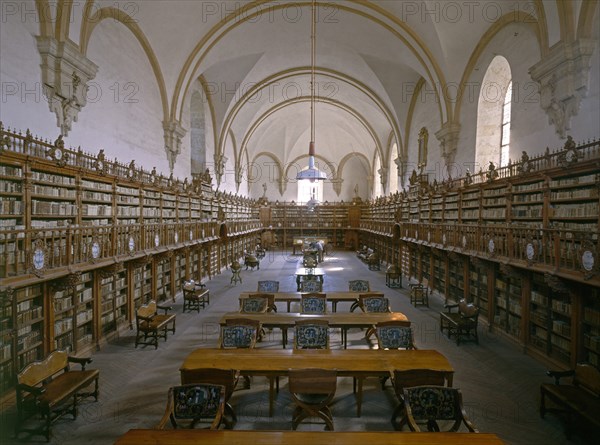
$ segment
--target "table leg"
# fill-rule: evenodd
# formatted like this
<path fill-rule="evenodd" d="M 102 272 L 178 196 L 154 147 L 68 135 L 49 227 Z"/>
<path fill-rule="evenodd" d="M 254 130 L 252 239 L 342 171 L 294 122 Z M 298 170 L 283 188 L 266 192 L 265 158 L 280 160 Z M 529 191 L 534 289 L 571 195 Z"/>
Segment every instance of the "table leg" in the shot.
<path fill-rule="evenodd" d="M 301 290 L 300 285 L 300 276 L 299 274 L 296 278 L 297 288 L 298 293 Z"/>
<path fill-rule="evenodd" d="M 288 332 L 287 331 L 287 327 L 283 327 L 282 325 L 281 329 L 282 335 L 282 346 L 285 350 L 287 343 L 287 336 Z"/>
<path fill-rule="evenodd" d="M 357 378 L 358 382 L 358 389 L 356 397 L 357 401 L 357 417 L 360 417 L 361 415 L 362 400 L 363 382 L 364 378 L 362 376 Z"/>
<path fill-rule="evenodd" d="M 271 417 L 273 416 L 274 408 L 274 379 L 277 377 L 271 376 L 269 378 L 269 416 Z"/>

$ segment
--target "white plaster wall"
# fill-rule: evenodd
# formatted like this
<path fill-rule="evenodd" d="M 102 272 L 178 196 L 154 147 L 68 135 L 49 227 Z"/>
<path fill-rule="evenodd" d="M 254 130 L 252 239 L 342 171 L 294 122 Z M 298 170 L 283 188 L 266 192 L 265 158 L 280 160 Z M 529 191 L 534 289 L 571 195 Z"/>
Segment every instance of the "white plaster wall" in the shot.
<path fill-rule="evenodd" d="M 540 106 L 538 87 L 528 74 L 528 69 L 540 60 L 540 52 L 534 35 L 524 24 L 513 23 L 503 28 L 488 44 L 476 64 L 476 69 L 470 75 L 462 102 L 460 118 L 461 129 L 456 159 L 457 167 L 468 168 L 472 171 L 479 171 L 479 166 L 474 166 L 476 142 L 477 105 L 483 78 L 490 63 L 496 55 L 503 55 L 508 61 L 511 69 L 513 85 L 510 158 L 514 160 L 520 158 L 522 151 L 527 151 L 530 156 L 543 153 L 547 146 L 554 148 L 563 144 L 552 127 L 548 124 L 548 118 Z"/>
<path fill-rule="evenodd" d="M 579 112 L 571 121 L 571 129 L 569 132 L 577 142 L 591 139 L 595 139 L 599 137 L 600 127 L 600 13 L 597 8 L 595 16 L 595 20 L 593 29 L 595 30 L 594 38 L 596 41 L 596 48 L 590 62 L 591 68 L 589 78 L 587 97 L 582 100 Z"/>
<path fill-rule="evenodd" d="M 124 162 L 134 159 L 137 165 L 149 170 L 156 166 L 158 172 L 169 177 L 169 166 L 164 147 L 164 139 L 162 126 L 163 112 L 157 82 L 152 73 L 151 66 L 139 42 L 125 26 L 111 19 L 103 20 L 94 30 L 88 48 L 88 58 L 99 66 L 97 76 L 91 84 L 88 94 L 88 103 L 79 116 L 79 122 L 75 123 L 67 141 L 73 145 L 94 153 L 103 147 L 108 158 L 115 157 Z M 189 175 L 189 160 L 186 166 L 178 162 L 173 173 L 175 177 L 183 178 Z"/>
<path fill-rule="evenodd" d="M 409 139 L 404 141 L 407 148 L 408 155 L 405 179 L 405 184 L 408 185 L 408 179 L 414 169 L 418 171 L 418 141 L 419 133 L 422 127 L 426 127 L 429 132 L 427 154 L 427 164 L 423 172 L 427 174 L 431 183 L 435 179 L 439 181 L 444 178 L 445 172 L 445 162 L 442 156 L 439 142 L 435 136 L 435 134 L 441 127 L 439 108 L 430 86 L 423 86 L 420 93 L 417 98 L 412 117 L 409 115 L 410 123 L 410 128 Z M 389 166 L 395 169 L 395 164 Z"/>
<path fill-rule="evenodd" d="M 56 116 L 50 112 L 47 101 L 42 91 L 40 64 L 41 60 L 37 47 L 35 36 L 40 34 L 39 25 L 34 1 L 24 1 L 11 3 L 16 9 L 8 11 L 4 8 L 0 30 L 0 84 L 1 88 L 0 107 L 0 119 L 6 127 L 14 128 L 23 132 L 29 128 L 33 134 L 48 139 L 54 138 L 60 134 L 56 121 Z"/>

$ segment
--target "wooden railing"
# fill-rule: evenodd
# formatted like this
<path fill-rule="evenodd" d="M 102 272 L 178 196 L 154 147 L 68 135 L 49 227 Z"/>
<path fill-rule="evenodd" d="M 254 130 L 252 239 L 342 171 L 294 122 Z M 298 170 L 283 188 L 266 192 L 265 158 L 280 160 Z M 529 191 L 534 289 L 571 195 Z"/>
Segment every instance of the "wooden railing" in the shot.
<path fill-rule="evenodd" d="M 532 265 L 543 265 L 554 271 L 582 271 L 581 257 L 585 251 L 599 252 L 599 239 L 588 232 L 569 229 L 545 229 L 504 225 L 443 224 L 423 223 L 401 223 L 399 227 L 400 240 L 434 247 L 444 250 L 450 250 L 472 255 L 511 262 L 518 261 Z M 391 243 L 393 224 L 375 224 L 371 222 L 362 225 L 360 230 L 380 236 L 389 237 Z"/>
<path fill-rule="evenodd" d="M 218 240 L 220 222 L 209 221 L 207 222 L 195 222 L 152 224 L 117 225 L 100 227 L 94 226 L 70 226 L 63 228 L 31 229 L 25 230 L 0 230 L 0 278 L 4 278 L 90 262 L 99 262 L 106 258 L 136 256 L 145 251 L 156 251 L 172 249 Z M 228 222 L 230 236 L 238 236 L 261 230 L 261 223 L 257 220 Z M 38 250 L 38 258 L 34 265 L 34 257 Z M 43 253 L 43 263 L 39 258 L 39 252 Z"/>

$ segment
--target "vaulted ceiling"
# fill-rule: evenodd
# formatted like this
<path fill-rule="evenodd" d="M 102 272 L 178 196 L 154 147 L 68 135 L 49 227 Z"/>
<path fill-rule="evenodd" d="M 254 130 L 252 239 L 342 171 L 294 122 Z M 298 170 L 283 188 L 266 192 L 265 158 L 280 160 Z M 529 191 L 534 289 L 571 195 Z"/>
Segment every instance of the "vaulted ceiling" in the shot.
<path fill-rule="evenodd" d="M 456 87 L 475 66 L 482 43 L 506 24 L 517 21 L 531 26 L 542 53 L 572 27 L 561 15 L 567 10 L 577 18 L 584 7 L 582 0 L 482 1 L 475 2 L 376 0 L 338 0 L 331 2 L 317 1 L 316 86 L 317 91 L 316 124 L 317 154 L 335 164 L 350 153 L 358 154 L 372 166 L 378 156 L 386 166 L 407 148 L 403 136 L 409 115 L 412 95 L 418 82 L 425 82 L 430 92 L 437 97 L 439 128 L 446 122 L 460 119 L 454 114 Z M 130 29 L 142 45 L 151 63 L 163 103 L 164 121 L 180 121 L 189 108 L 190 92 L 198 80 L 204 86 L 210 108 L 216 152 L 223 152 L 228 139 L 234 141 L 237 163 L 250 162 L 264 152 L 273 153 L 284 165 L 306 155 L 310 136 L 311 1 L 263 0 L 242 2 L 228 1 L 153 0 L 118 4 L 111 0 L 87 0 L 85 7 L 73 8 L 70 19 L 57 23 L 85 52 L 98 24 L 107 17 L 115 19 Z M 399 151 L 393 154 L 390 149 L 395 141 Z M 61 0 L 58 5 L 67 8 L 68 2 Z"/>

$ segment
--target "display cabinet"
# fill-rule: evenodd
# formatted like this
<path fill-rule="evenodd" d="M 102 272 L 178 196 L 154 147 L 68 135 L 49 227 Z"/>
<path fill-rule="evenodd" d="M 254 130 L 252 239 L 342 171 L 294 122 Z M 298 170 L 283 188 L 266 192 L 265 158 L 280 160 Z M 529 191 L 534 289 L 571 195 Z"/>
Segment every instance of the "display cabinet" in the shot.
<path fill-rule="evenodd" d="M 113 209 L 115 205 L 113 201 L 114 191 L 114 187 L 112 182 L 106 182 L 88 179 L 82 179 L 80 182 L 80 204 L 81 211 L 80 216 L 82 225 L 106 226 L 113 224 L 114 220 Z"/>
<path fill-rule="evenodd" d="M 480 219 L 486 222 L 486 224 L 493 223 L 493 224 L 504 223 L 507 218 L 507 207 L 509 203 L 507 199 L 507 193 L 510 189 L 505 183 L 504 185 L 493 187 L 486 187 L 482 192 L 482 202 Z"/>
<path fill-rule="evenodd" d="M 35 228 L 44 229 L 49 228 L 64 227 L 78 223 L 78 209 L 77 200 L 76 177 L 64 174 L 57 174 L 37 168 L 31 170 L 30 180 L 31 188 L 30 199 L 30 227 Z"/>
<path fill-rule="evenodd" d="M 516 224 L 537 227 L 543 227 L 545 214 L 544 210 L 545 204 L 545 188 L 546 181 L 542 178 L 537 176 L 526 180 L 520 181 L 512 185 L 512 199 L 510 211 L 510 221 Z"/>
<path fill-rule="evenodd" d="M 461 223 L 472 224 L 477 223 L 480 219 L 480 191 L 477 189 L 474 190 L 472 189 L 468 191 L 464 191 L 461 195 L 460 202 L 460 207 L 459 220 Z"/>

